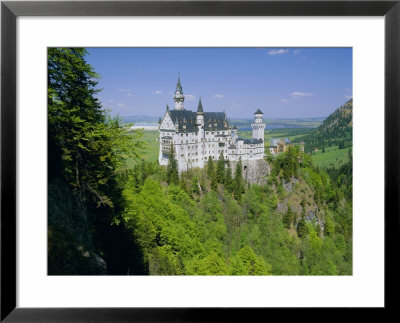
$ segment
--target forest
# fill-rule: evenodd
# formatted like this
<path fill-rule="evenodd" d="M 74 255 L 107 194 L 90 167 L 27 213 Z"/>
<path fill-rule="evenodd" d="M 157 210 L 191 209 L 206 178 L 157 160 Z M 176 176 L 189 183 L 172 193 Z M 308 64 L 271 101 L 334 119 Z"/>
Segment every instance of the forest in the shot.
<path fill-rule="evenodd" d="M 48 275 L 352 275 L 352 158 L 339 168 L 325 170 L 314 166 L 311 155 L 301 151 L 296 145 L 276 157 L 268 156 L 270 171 L 263 186 L 244 182 L 240 162 L 234 169 L 221 155 L 218 161 L 209 160 L 204 170 L 196 168 L 179 174 L 172 148 L 170 154 L 170 164 L 166 168 L 142 158 L 146 145 L 140 130 L 133 130 L 103 109 L 98 99 L 97 74 L 85 60 L 86 50 L 82 48 L 48 48 Z"/>

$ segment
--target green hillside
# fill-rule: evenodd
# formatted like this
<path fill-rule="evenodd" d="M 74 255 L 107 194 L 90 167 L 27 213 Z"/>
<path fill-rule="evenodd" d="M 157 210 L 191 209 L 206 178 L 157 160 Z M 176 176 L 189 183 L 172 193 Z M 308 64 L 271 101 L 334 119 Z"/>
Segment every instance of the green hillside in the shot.
<path fill-rule="evenodd" d="M 312 158 L 314 165 L 324 168 L 328 168 L 332 167 L 337 168 L 349 161 L 349 154 L 351 150 L 350 147 L 339 149 L 339 146 L 326 147 L 325 150 L 326 151 L 320 150 L 312 152 Z"/>
<path fill-rule="evenodd" d="M 352 114 L 353 102 L 351 98 L 346 104 L 336 110 L 314 131 L 302 137 L 297 137 L 295 141 L 299 142 L 300 140 L 304 140 L 305 144 L 305 152 L 311 152 L 316 148 L 321 149 L 325 147 L 338 146 L 340 149 L 352 146 L 352 130 L 353 132 L 352 123 L 353 125 Z"/>

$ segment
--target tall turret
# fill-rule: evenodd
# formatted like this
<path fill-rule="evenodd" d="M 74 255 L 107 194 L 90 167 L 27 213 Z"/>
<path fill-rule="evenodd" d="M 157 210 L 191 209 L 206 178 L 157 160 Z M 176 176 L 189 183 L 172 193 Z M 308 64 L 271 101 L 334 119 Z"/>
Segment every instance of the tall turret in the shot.
<path fill-rule="evenodd" d="M 198 167 L 203 168 L 204 166 L 204 158 L 203 160 L 204 152 L 204 142 L 205 138 L 204 121 L 204 113 L 201 98 L 199 99 L 198 108 L 196 114 L 196 125 L 198 128 L 197 136 L 199 144 L 197 146 L 197 155 L 202 157 L 198 159 L 198 164 L 197 162 Z"/>
<path fill-rule="evenodd" d="M 255 119 L 253 124 L 252 122 L 252 138 L 258 139 L 262 139 L 264 142 L 264 130 L 266 126 L 266 125 L 263 121 L 263 114 L 260 109 L 256 109 L 258 110 L 254 113 Z"/>
<path fill-rule="evenodd" d="M 203 126 L 204 124 L 204 113 L 202 103 L 200 97 L 198 107 L 196 115 L 196 124 L 200 126 L 200 125 Z"/>
<path fill-rule="evenodd" d="M 184 97 L 181 83 L 180 78 L 178 75 L 178 80 L 174 97 L 175 105 L 175 110 L 184 110 L 184 104 L 183 106 L 184 101 Z"/>

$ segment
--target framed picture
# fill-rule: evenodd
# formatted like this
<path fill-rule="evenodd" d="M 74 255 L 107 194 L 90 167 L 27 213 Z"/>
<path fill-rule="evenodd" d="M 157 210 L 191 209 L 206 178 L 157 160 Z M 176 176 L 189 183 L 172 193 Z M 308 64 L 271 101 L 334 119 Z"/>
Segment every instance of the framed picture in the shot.
<path fill-rule="evenodd" d="M 240 316 L 274 307 L 393 307 L 389 291 L 397 280 L 391 255 L 396 254 L 394 237 L 398 235 L 398 155 L 400 7 L 399 1 L 203 1 L 43 2 L 3 1 L 1 8 L 2 21 L 1 158 L 1 321 L 105 321 L 238 320 Z M 84 46 L 92 57 L 86 61 L 102 74 L 104 92 L 99 94 L 91 87 L 97 74 L 86 65 L 86 83 L 76 89 L 91 91 L 93 101 L 82 101 L 91 108 L 100 102 L 122 116 L 123 127 L 130 122 L 129 115 L 123 116 L 129 102 L 118 101 L 106 91 L 111 88 L 130 102 L 136 96 L 135 124 L 138 114 L 160 116 L 154 133 L 146 135 L 158 145 L 144 158 L 158 160 L 162 174 L 148 170 L 156 180 L 133 179 L 132 187 L 113 191 L 114 200 L 102 192 L 102 186 L 111 186 L 88 156 L 84 157 L 81 168 L 71 152 L 71 138 L 65 140 L 59 126 L 64 107 L 57 90 L 62 65 L 71 58 L 74 62 L 83 56 Z M 262 218 L 262 211 L 249 211 L 258 197 L 276 205 L 279 224 L 263 235 L 281 234 L 295 242 L 298 259 L 313 257 L 308 248 L 313 243 L 327 259 L 324 269 L 304 260 L 288 264 L 289 268 L 275 270 L 281 262 L 256 246 L 256 240 L 278 243 L 264 237 L 257 226 L 248 226 L 226 243 L 238 245 L 225 255 L 226 264 L 220 257 L 227 246 L 217 246 L 216 239 L 200 239 L 201 230 L 193 230 L 187 249 L 204 248 L 203 257 L 184 258 L 166 240 L 184 240 L 185 226 L 208 225 L 188 209 L 209 208 L 202 216 L 219 217 L 226 224 L 212 229 L 214 237 L 230 231 L 223 208 L 234 207 L 247 219 L 232 219 L 232 227 L 253 216 Z M 54 191 L 53 173 L 62 168 L 65 177 L 87 208 L 102 210 L 102 204 L 112 206 L 118 195 L 148 191 L 148 197 L 123 196 L 145 216 L 109 216 L 114 229 L 91 232 L 107 251 L 98 255 L 84 243 L 74 246 L 83 262 L 75 266 L 64 265 L 76 256 L 50 253 L 74 239 L 67 226 L 47 217 L 47 211 L 60 212 L 61 203 L 76 203 L 61 199 L 70 193 L 60 184 Z M 107 149 L 107 136 L 123 143 L 126 137 L 113 130 L 121 120 L 105 122 L 103 113 L 91 116 L 110 128 L 81 128 L 73 138 L 83 152 L 91 139 L 103 146 L 97 150 L 101 164 L 120 165 Z M 340 122 L 354 106 L 350 133 L 345 126 L 336 132 L 343 137 L 323 140 L 312 132 L 292 130 L 312 125 L 324 127 L 326 117 L 342 104 Z M 120 221 L 135 234 L 140 249 L 128 251 L 145 261 L 142 272 L 128 263 L 118 268 L 119 246 L 126 237 Z M 177 225 L 175 233 L 171 233 L 173 222 L 155 222 L 157 208 L 150 212 L 154 201 L 163 205 L 158 209 L 175 208 L 188 213 L 192 222 Z M 332 175 L 347 164 L 354 165 L 354 181 L 339 180 L 331 187 Z M 232 87 L 236 93 L 266 93 L 255 102 L 243 95 L 244 104 L 224 100 Z M 154 87 L 172 70 L 176 72 L 171 89 Z M 186 77 L 206 94 L 185 92 Z M 274 121 L 278 129 L 281 124 L 297 123 L 289 132 L 273 132 Z M 339 91 L 342 103 L 327 102 L 330 92 Z M 151 111 L 163 94 L 169 107 Z M 168 190 L 171 201 L 158 197 L 157 185 Z M 336 218 L 335 208 L 344 210 L 348 205 L 350 217 Z M 151 101 L 141 102 L 138 94 L 131 90 L 131 82 Z M 147 236 L 158 231 L 153 240 L 157 246 L 149 250 Z M 204 79 L 186 76 L 189 71 L 203 71 Z M 298 189 L 304 196 L 299 201 L 287 192 Z M 132 72 L 127 62 L 135 58 L 135 76 L 125 77 Z M 312 187 L 315 194 L 309 202 L 306 198 L 307 187 Z M 297 153 L 292 169 L 285 158 Z M 124 181 L 122 167 L 113 181 Z M 314 169 L 307 162 L 309 157 L 320 164 Z M 203 149 L 194 144 L 201 133 Z M 120 145 L 130 153 L 139 147 Z M 86 115 L 73 115 L 78 125 Z M 296 78 L 297 82 L 289 88 L 282 85 Z M 61 151 L 61 159 L 53 158 L 53 151 Z M 269 167 L 269 177 L 258 172 Z M 239 86 L 252 78 L 260 81 Z M 226 172 L 229 163 L 237 172 Z M 188 196 L 192 199 L 187 206 L 182 200 Z M 140 160 L 134 167 L 148 167 Z M 87 180 L 95 173 L 97 182 Z M 322 245 L 324 234 L 330 242 Z M 221 101 L 230 108 L 221 110 Z M 116 79 L 124 74 L 125 83 Z M 331 105 L 327 111 L 317 107 Z M 91 229 L 78 227 L 83 233 Z M 330 204 L 324 209 L 318 203 Z M 264 168 L 258 163 L 268 161 Z M 89 137 L 81 138 L 84 130 Z"/>

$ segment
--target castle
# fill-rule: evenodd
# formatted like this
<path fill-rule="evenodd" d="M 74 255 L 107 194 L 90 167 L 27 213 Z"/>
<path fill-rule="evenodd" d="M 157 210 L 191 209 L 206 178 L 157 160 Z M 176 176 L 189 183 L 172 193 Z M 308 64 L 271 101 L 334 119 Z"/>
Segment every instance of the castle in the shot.
<path fill-rule="evenodd" d="M 263 160 L 264 156 L 264 130 L 266 126 L 262 119 L 264 114 L 258 109 L 254 114 L 255 119 L 251 126 L 252 128 L 252 139 L 245 139 L 238 136 L 237 127 L 231 127 L 226 116 L 225 112 L 204 112 L 201 100 L 199 100 L 198 107 L 196 112 L 184 109 L 184 96 L 179 76 L 174 97 L 175 105 L 174 109 L 170 110 L 168 106 L 159 127 L 159 139 L 160 144 L 159 153 L 159 165 L 168 165 L 171 146 L 172 144 L 180 173 L 194 167 L 198 167 L 203 168 L 210 156 L 214 161 L 218 159 L 222 152 L 224 159 L 234 162 L 242 161 L 247 165 L 252 164 L 251 161 Z"/>

